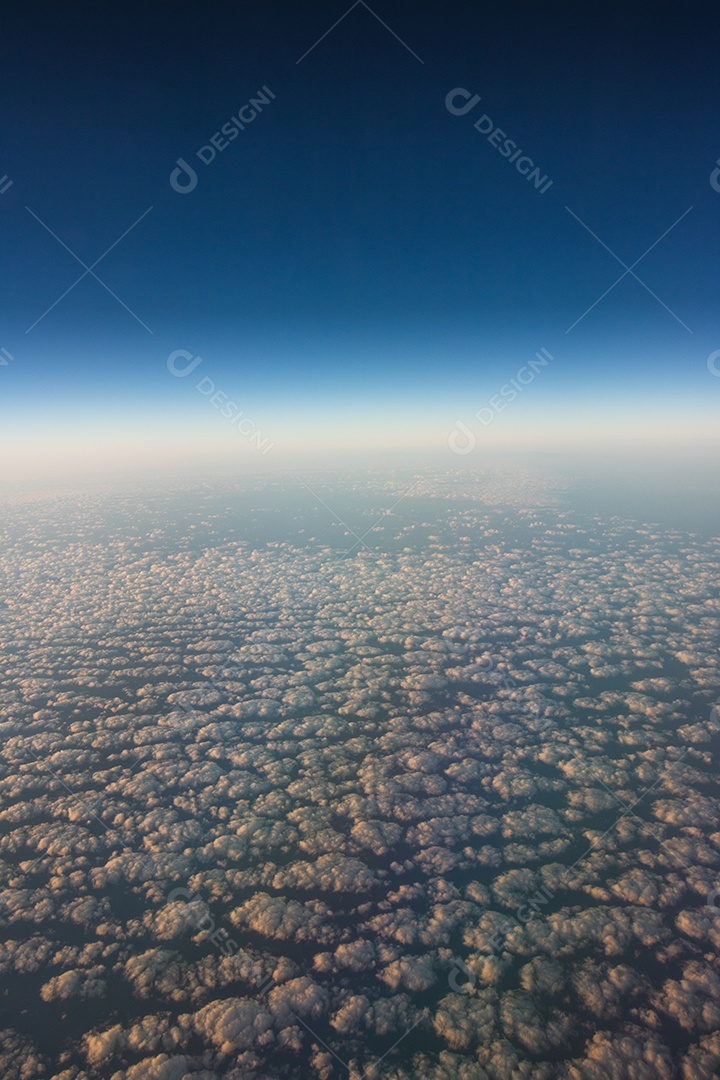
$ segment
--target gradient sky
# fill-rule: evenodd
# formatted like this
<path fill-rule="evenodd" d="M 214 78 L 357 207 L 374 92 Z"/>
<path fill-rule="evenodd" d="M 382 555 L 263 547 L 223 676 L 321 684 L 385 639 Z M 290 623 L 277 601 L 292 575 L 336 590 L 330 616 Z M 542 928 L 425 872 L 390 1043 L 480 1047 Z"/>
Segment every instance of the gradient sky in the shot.
<path fill-rule="evenodd" d="M 325 1 L 303 5 L 190 3 L 26 4 L 2 15 L 1 172 L 14 182 L 0 197 L 4 276 L 0 345 L 13 359 L 0 369 L 0 437 L 6 469 L 136 457 L 161 461 L 178 453 L 260 457 L 193 387 L 203 374 L 240 406 L 282 451 L 433 448 L 444 452 L 456 419 L 471 427 L 481 449 L 715 444 L 720 381 L 708 372 L 707 355 L 720 346 L 716 258 L 720 236 L 720 196 L 708 181 L 720 152 L 719 12 L 706 5 L 632 4 L 423 4 L 393 1 L 355 7 L 300 63 L 296 63 L 350 6 Z M 484 112 L 554 181 L 542 195 L 472 127 Z M 543 347 L 554 361 L 485 429 L 472 416 Z M 195 153 L 265 85 L 276 97 L 207 167 Z M 134 315 L 89 274 L 45 314 L 84 269 L 38 219 L 87 264 L 93 264 L 149 207 L 153 207 L 94 270 Z M 195 164 L 199 184 L 189 195 L 173 192 L 168 179 L 179 157 Z M 177 348 L 204 358 L 193 378 L 172 379 L 165 360 Z M 450 115 L 444 97 L 457 86 L 482 96 L 467 116 Z M 646 287 L 628 275 L 567 332 L 624 270 L 599 239 L 629 266 L 659 239 L 635 270 Z"/>

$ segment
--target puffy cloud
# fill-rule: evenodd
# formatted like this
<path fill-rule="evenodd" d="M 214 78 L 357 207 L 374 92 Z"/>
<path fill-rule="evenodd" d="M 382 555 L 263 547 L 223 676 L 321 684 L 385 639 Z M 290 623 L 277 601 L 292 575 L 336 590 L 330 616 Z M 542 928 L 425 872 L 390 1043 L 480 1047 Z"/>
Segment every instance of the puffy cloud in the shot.
<path fill-rule="evenodd" d="M 182 1056 L 169 1057 L 165 1053 L 155 1057 L 146 1059 L 141 1063 L 130 1067 L 125 1074 L 125 1080 L 182 1080 L 187 1077 L 190 1064 L 189 1058 Z"/>
<path fill-rule="evenodd" d="M 572 1030 L 573 1024 L 572 1017 L 555 1009 L 548 1009 L 541 996 L 534 996 L 524 991 L 509 991 L 502 995 L 499 1011 L 499 1019 L 505 1035 L 514 1043 L 518 1043 L 527 1051 L 535 1055 L 545 1054 L 565 1044 Z"/>
<path fill-rule="evenodd" d="M 318 901 L 310 901 L 303 904 L 280 897 L 272 897 L 265 893 L 258 893 L 230 914 L 230 920 L 234 926 L 247 928 L 266 937 L 278 940 L 314 940 L 327 944 L 334 940 L 339 932 L 332 926 L 333 914 L 328 906 Z"/>
<path fill-rule="evenodd" d="M 676 1075 L 670 1052 L 659 1036 L 653 1033 L 646 1033 L 641 1036 L 616 1035 L 606 1032 L 598 1032 L 586 1047 L 586 1058 L 569 1063 L 565 1075 L 568 1080 L 612 1080 L 616 1077 L 626 1077 L 630 1080 L 671 1080 Z"/>
<path fill-rule="evenodd" d="M 127 1044 L 127 1037 L 120 1024 L 117 1024 L 101 1032 L 92 1032 L 85 1036 L 85 1049 L 88 1062 L 92 1066 L 98 1066 L 126 1048 Z"/>
<path fill-rule="evenodd" d="M 261 1004 L 253 1000 L 244 998 L 230 998 L 210 1003 L 187 1020 L 192 1031 L 199 1036 L 209 1045 L 213 1045 L 224 1055 L 232 1055 L 242 1050 L 269 1046 L 274 1042 L 273 1017 L 269 1010 Z"/>
<path fill-rule="evenodd" d="M 710 967 L 697 961 L 691 961 L 686 965 L 681 980 L 667 980 L 655 1000 L 656 1007 L 668 1015 L 685 1030 L 699 1033 L 712 1032 L 720 1027 L 720 975 Z"/>
<path fill-rule="evenodd" d="M 545 957 L 540 956 L 534 958 L 520 969 L 519 977 L 522 988 L 529 993 L 541 998 L 555 996 L 559 994 L 565 987 L 567 976 L 563 966 L 556 961 Z"/>
<path fill-rule="evenodd" d="M 70 969 L 44 983 L 40 992 L 43 1001 L 63 1001 L 72 998 L 95 998 L 104 996 L 106 988 L 106 983 L 102 976 L 104 968 L 96 967 L 86 971 Z"/>
<path fill-rule="evenodd" d="M 427 990 L 435 983 L 437 976 L 436 967 L 433 957 L 429 955 L 422 956 L 404 956 L 394 961 L 378 973 L 378 977 L 392 990 L 396 991 L 402 988 L 412 992 L 422 992 Z"/>
<path fill-rule="evenodd" d="M 327 990 L 308 976 L 301 976 L 273 989 L 268 996 L 268 1006 L 279 1026 L 289 1026 L 296 1016 L 309 1020 L 316 1020 L 327 1012 L 330 998 Z"/>
<path fill-rule="evenodd" d="M 349 942 L 340 944 L 334 952 L 333 960 L 338 969 L 344 968 L 356 972 L 370 970 L 375 966 L 377 953 L 373 942 L 366 939 L 359 938 Z"/>
<path fill-rule="evenodd" d="M 681 1069 L 682 1080 L 714 1080 L 720 1071 L 720 1033 L 715 1032 L 710 1036 L 701 1037 L 696 1045 L 691 1046 L 683 1057 Z"/>
<path fill-rule="evenodd" d="M 354 893 L 367 891 L 379 882 L 381 876 L 374 872 L 358 859 L 324 854 L 313 863 L 297 861 L 278 871 L 273 878 L 273 889 L 287 889 L 316 890 L 327 893 L 342 892 Z"/>
<path fill-rule="evenodd" d="M 433 1026 L 436 1033 L 452 1050 L 469 1050 L 478 1044 L 488 1043 L 495 1034 L 497 1023 L 497 996 L 494 991 L 488 989 L 471 996 L 456 994 L 447 995 L 439 1003 L 433 1017 Z"/>
<path fill-rule="evenodd" d="M 47 1074 L 47 1062 L 30 1040 L 27 1039 L 12 1029 L 5 1029 L 0 1031 L 0 1066 L 2 1070 L 2 1075 L 15 1080 L 33 1080 Z"/>

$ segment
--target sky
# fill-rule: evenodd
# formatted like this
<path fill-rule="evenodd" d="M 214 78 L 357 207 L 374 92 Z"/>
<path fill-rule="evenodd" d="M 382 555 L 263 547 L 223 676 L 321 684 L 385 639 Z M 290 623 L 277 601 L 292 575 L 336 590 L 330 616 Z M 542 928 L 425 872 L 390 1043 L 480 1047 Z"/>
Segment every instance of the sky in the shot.
<path fill-rule="evenodd" d="M 600 5 L 345 3 L 307 4 L 26 4 L 2 15 L 0 149 L 3 288 L 0 337 L 0 453 L 5 475 L 187 460 L 266 468 L 302 453 L 431 452 L 455 461 L 493 451 L 639 452 L 654 447 L 676 454 L 716 455 L 720 333 L 715 303 L 720 197 L 713 175 L 720 150 L 716 45 L 720 16 L 706 5 Z M 179 352 L 202 360 L 183 378 L 170 373 L 167 358 Z M 170 182 L 180 160 L 191 165 L 196 179 Z M 539 351 L 548 363 L 527 369 Z"/>

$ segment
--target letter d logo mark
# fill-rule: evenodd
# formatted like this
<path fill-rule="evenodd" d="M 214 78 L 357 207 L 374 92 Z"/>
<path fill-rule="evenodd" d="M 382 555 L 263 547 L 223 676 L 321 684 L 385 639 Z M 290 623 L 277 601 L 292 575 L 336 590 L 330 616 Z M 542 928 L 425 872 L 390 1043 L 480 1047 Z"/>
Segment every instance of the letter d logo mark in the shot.
<path fill-rule="evenodd" d="M 191 901 L 194 897 L 184 888 L 180 887 L 172 890 L 168 895 L 166 899 L 168 903 L 174 903 L 181 900 L 187 903 Z"/>
<path fill-rule="evenodd" d="M 178 167 L 173 170 L 170 175 L 170 184 L 174 191 L 181 194 L 186 194 L 192 192 L 197 185 L 198 179 L 197 174 L 193 168 L 183 159 L 179 158 L 176 163 Z M 180 181 L 182 176 L 183 182 Z"/>
<path fill-rule="evenodd" d="M 716 163 L 717 167 L 711 172 L 709 180 L 710 185 L 715 192 L 720 193 L 720 158 Z"/>
<path fill-rule="evenodd" d="M 708 370 L 713 377 L 720 377 L 720 368 L 717 363 L 720 358 L 720 349 L 710 353 L 706 361 Z M 720 185 L 717 190 L 720 192 Z M 717 713 L 717 708 L 715 710 Z"/>
<path fill-rule="evenodd" d="M 464 115 L 472 109 L 481 99 L 478 94 L 473 95 L 467 90 L 463 88 L 457 87 L 446 94 L 445 103 L 447 110 L 453 115 L 459 116 Z M 455 102 L 458 97 L 464 100 L 464 104 L 458 106 Z"/>
<path fill-rule="evenodd" d="M 448 982 L 450 986 L 454 991 L 464 993 L 470 993 L 475 986 L 477 980 L 475 975 L 462 960 L 456 959 L 452 970 L 448 978 Z M 467 977 L 468 982 L 462 983 L 458 982 L 458 970 Z"/>
<path fill-rule="evenodd" d="M 167 366 L 169 373 L 178 378 L 184 378 L 193 372 L 203 361 L 200 356 L 194 356 L 188 350 L 179 349 L 171 353 L 167 359 Z M 176 361 L 181 358 L 190 362 L 186 366 L 178 367 Z M 181 702 L 181 707 L 184 708 Z"/>
<path fill-rule="evenodd" d="M 463 456 L 472 452 L 475 448 L 477 441 L 475 434 L 461 421 L 457 420 L 453 429 L 448 436 L 448 445 L 450 450 L 456 455 Z"/>

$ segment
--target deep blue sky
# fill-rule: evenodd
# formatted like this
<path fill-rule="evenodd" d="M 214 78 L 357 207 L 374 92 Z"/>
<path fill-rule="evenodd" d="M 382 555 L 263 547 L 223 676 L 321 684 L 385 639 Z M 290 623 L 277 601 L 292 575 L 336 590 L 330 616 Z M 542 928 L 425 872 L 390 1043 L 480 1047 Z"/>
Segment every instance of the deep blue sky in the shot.
<path fill-rule="evenodd" d="M 418 4 L 387 0 L 370 6 L 421 59 L 422 64 L 360 4 L 299 65 L 295 62 L 349 7 L 326 1 L 299 5 L 190 3 L 26 4 L 1 16 L 2 90 L 0 171 L 14 183 L 0 198 L 4 282 L 0 342 L 15 359 L 0 371 L 3 411 L 26 423 L 49 412 L 81 425 L 102 410 L 158 426 L 207 421 L 207 410 L 186 383 L 170 379 L 163 361 L 178 347 L 204 356 L 204 371 L 282 435 L 289 415 L 302 413 L 311 427 L 330 412 L 403 412 L 405 426 L 437 422 L 438 432 L 479 407 L 542 346 L 557 359 L 532 392 L 536 426 L 612 402 L 622 414 L 673 413 L 716 407 L 720 380 L 709 377 L 704 358 L 720 344 L 716 297 L 720 199 L 707 180 L 720 152 L 719 12 L 709 5 L 631 4 Z M 102 279 L 153 331 L 152 335 L 88 276 L 29 333 L 25 331 L 83 270 L 28 212 L 28 206 L 89 265 L 152 204 L 153 210 L 95 269 Z M 566 204 L 629 265 L 692 205 L 693 209 L 636 269 L 647 285 L 694 332 L 690 333 L 629 276 L 569 333 L 564 332 L 623 270 L 566 210 Z M 555 183 L 541 196 L 472 126 L 485 111 Z M 208 168 L 194 153 L 265 84 L 277 97 Z M 189 196 L 173 193 L 167 180 L 179 156 L 195 163 L 200 182 Z M 481 95 L 481 103 L 467 116 L 450 116 L 444 97 L 456 85 Z"/>

